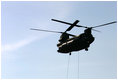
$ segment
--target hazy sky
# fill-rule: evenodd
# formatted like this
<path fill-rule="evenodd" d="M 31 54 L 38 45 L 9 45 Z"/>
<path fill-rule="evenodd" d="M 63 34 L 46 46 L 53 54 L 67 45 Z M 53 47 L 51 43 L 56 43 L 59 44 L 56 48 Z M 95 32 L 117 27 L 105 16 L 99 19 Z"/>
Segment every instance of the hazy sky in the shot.
<path fill-rule="evenodd" d="M 99 1 L 93 2 L 80 1 L 74 2 L 46 2 L 41 1 L 37 2 L 3 2 L 1 3 L 2 23 L 1 22 L 2 28 L 2 57 L 2 78 L 5 79 L 16 78 L 20 79 L 24 78 L 24 79 L 28 78 L 33 79 L 45 79 L 49 78 L 51 79 L 55 78 L 62 79 L 66 79 L 67 77 L 67 64 L 69 56 L 68 54 L 59 54 L 57 51 L 58 48 L 56 47 L 60 34 L 57 34 L 34 31 L 28 30 L 31 28 L 47 29 L 50 30 L 62 31 L 66 30 L 69 26 L 70 25 L 67 25 L 51 21 L 52 18 L 61 20 L 74 23 L 73 22 L 76 20 L 81 20 L 78 24 L 91 27 L 92 26 L 94 26 L 117 20 L 117 3 L 116 1 L 104 2 L 97 2 Z M 79 54 L 79 78 L 84 79 L 89 79 L 93 78 L 98 79 L 106 79 L 104 78 L 114 79 L 116 78 L 117 68 L 116 64 L 117 60 L 117 50 L 116 45 L 117 39 L 117 24 L 113 24 L 99 28 L 95 28 L 98 30 L 102 32 L 100 33 L 93 31 L 93 35 L 95 38 L 95 40 L 91 45 L 88 52 L 84 50 L 77 52 L 73 52 L 70 58 L 69 74 L 69 78 L 74 78 L 74 79 L 78 78 L 78 52 Z M 69 32 L 76 35 L 78 35 L 84 31 L 84 28 L 74 28 Z"/>

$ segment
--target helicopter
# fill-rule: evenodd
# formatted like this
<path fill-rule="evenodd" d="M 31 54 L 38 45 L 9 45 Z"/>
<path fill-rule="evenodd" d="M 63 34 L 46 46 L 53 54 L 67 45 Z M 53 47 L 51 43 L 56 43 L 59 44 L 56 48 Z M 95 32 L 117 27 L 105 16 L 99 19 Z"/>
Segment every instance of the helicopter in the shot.
<path fill-rule="evenodd" d="M 110 22 L 105 24 L 97 25 L 99 26 L 90 27 L 78 25 L 76 24 L 80 21 L 78 20 L 77 20 L 73 23 L 71 23 L 55 19 L 52 19 L 50 20 L 58 22 L 63 23 L 71 26 L 69 27 L 63 32 L 55 31 L 47 30 L 39 29 L 31 28 L 31 30 L 41 31 L 50 32 L 57 33 L 61 33 L 60 39 L 58 40 L 59 42 L 57 45 L 58 49 L 57 52 L 66 54 L 70 53 L 68 54 L 71 55 L 71 52 L 75 51 L 79 51 L 85 49 L 85 51 L 88 51 L 88 47 L 89 49 L 91 42 L 92 44 L 95 39 L 95 36 L 94 38 L 92 34 L 92 30 L 95 31 L 100 32 L 100 31 L 93 29 L 96 28 L 108 25 L 115 23 L 117 23 L 117 21 Z M 66 32 L 69 31 L 73 28 L 75 27 L 79 27 L 86 28 L 84 31 L 84 33 L 82 33 L 79 35 L 74 35 L 72 34 Z M 70 37 L 71 35 L 71 39 Z"/>

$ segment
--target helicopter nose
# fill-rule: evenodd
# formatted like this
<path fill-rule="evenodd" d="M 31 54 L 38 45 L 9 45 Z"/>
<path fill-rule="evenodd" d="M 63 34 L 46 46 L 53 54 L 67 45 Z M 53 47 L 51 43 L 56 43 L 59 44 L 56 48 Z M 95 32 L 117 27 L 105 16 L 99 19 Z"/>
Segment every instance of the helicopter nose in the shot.
<path fill-rule="evenodd" d="M 60 52 L 60 50 L 57 50 L 57 52 Z"/>
<path fill-rule="evenodd" d="M 62 53 L 63 53 L 63 50 L 59 49 L 58 48 L 57 52 Z"/>

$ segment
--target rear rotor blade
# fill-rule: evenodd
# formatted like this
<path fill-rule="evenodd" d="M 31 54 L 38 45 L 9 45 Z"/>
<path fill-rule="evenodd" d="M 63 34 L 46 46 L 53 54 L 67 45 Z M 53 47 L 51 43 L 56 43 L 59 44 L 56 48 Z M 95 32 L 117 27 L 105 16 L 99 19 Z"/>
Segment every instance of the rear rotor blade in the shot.
<path fill-rule="evenodd" d="M 77 27 L 80 27 L 87 28 L 89 27 L 78 25 L 74 25 Z"/>
<path fill-rule="evenodd" d="M 30 30 L 42 31 L 47 32 L 59 33 L 63 33 L 64 32 L 54 31 L 47 30 L 37 29 L 31 28 Z"/>
<path fill-rule="evenodd" d="M 112 24 L 117 23 L 117 21 L 112 21 L 114 22 L 111 22 L 104 24 L 92 27 L 93 28 L 100 27 Z"/>
<path fill-rule="evenodd" d="M 101 32 L 101 31 L 93 29 L 92 30 L 97 32 Z"/>

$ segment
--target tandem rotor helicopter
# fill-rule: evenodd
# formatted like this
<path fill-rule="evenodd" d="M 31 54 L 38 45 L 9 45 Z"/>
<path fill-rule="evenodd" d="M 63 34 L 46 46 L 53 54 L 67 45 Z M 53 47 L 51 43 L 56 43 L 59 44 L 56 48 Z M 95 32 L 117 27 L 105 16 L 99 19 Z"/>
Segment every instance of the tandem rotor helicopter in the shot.
<path fill-rule="evenodd" d="M 73 23 L 69 23 L 67 22 L 54 19 L 52 19 L 50 20 L 58 22 L 63 23 L 71 26 L 68 28 L 63 32 L 55 31 L 45 30 L 39 29 L 31 28 L 31 30 L 41 31 L 50 32 L 57 33 L 61 33 L 60 39 L 58 40 L 59 42 L 57 45 L 58 49 L 57 52 L 62 53 L 66 53 L 64 54 L 69 53 L 70 56 L 71 54 L 71 52 L 75 51 L 79 51 L 85 49 L 85 51 L 88 51 L 88 49 L 90 46 L 90 45 L 95 39 L 92 34 L 92 30 L 99 32 L 100 31 L 93 29 L 95 28 L 105 26 L 110 24 L 117 23 L 117 21 L 115 21 L 104 24 L 92 27 L 88 27 L 79 25 L 76 24 L 80 21 L 78 20 L 77 20 Z M 82 33 L 79 35 L 75 35 L 67 33 L 67 31 L 69 31 L 74 27 L 79 27 L 86 28 L 84 31 L 84 33 Z M 69 37 L 72 36 L 72 38 Z"/>

